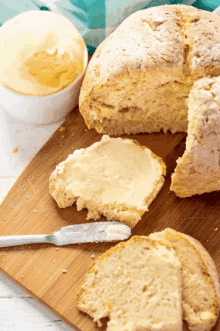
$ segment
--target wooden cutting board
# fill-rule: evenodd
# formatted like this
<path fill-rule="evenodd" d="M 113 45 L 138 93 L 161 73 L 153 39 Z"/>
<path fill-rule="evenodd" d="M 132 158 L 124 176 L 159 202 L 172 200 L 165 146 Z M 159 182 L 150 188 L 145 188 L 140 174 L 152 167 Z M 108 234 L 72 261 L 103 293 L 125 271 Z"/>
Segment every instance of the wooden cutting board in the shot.
<path fill-rule="evenodd" d="M 10 191 L 6 197 L 0 208 L 0 235 L 44 234 L 56 231 L 61 227 L 73 224 L 86 222 L 86 209 L 78 213 L 75 205 L 65 209 L 59 209 L 56 203 L 49 194 L 48 185 L 49 176 L 57 164 L 63 160 L 76 149 L 87 147 L 100 140 L 102 135 L 93 130 L 87 130 L 83 119 L 76 108 L 63 125 L 65 130 L 57 130 L 51 138 L 32 160 Z M 85 272 L 94 260 L 92 256 L 96 258 L 116 243 L 101 243 L 97 244 L 91 244 L 71 245 L 57 248 L 56 246 L 45 244 L 26 245 L 8 248 L 0 248 L 0 269 L 61 316 L 66 321 L 80 330 L 89 331 L 97 331 L 98 327 L 89 316 L 77 310 L 76 305 L 76 295 L 84 281 Z M 142 145 L 146 146 L 163 159 L 167 166 L 167 173 L 164 186 L 141 220 L 132 231 L 132 235 L 147 235 L 153 232 L 162 230 L 167 227 L 183 232 L 194 237 L 204 245 L 213 258 L 220 274 L 220 192 L 215 192 L 183 199 L 176 197 L 174 193 L 169 191 L 171 174 L 176 166 L 176 161 L 183 153 L 185 146 L 186 133 L 170 134 L 156 133 L 154 134 L 141 134 L 129 137 L 134 138 Z M 213 330 L 220 330 L 220 321 Z M 100 330 L 105 330 L 106 322 Z"/>

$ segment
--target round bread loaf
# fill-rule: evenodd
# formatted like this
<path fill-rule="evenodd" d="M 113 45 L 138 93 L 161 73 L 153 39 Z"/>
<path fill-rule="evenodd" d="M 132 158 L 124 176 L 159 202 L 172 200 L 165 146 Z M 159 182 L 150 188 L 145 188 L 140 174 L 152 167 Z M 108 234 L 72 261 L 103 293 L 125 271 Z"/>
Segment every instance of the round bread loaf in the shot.
<path fill-rule="evenodd" d="M 94 128 L 101 133 L 107 133 L 112 135 L 131 134 L 142 132 L 157 132 L 161 130 L 174 132 L 187 131 L 187 114 L 188 108 L 186 102 L 192 85 L 200 78 L 210 75 L 220 75 L 220 18 L 215 14 L 184 5 L 166 5 L 151 8 L 134 13 L 123 22 L 97 49 L 90 62 L 82 87 L 79 101 L 80 111 L 84 118 L 88 128 Z"/>

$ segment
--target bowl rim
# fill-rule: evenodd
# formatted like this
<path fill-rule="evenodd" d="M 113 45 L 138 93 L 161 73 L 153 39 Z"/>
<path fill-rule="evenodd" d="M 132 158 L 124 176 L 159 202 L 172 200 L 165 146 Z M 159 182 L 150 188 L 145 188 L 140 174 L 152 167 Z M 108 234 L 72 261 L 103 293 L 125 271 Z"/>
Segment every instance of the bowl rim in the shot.
<path fill-rule="evenodd" d="M 213 13 L 220 16 L 220 6 L 216 8 L 212 13 Z"/>

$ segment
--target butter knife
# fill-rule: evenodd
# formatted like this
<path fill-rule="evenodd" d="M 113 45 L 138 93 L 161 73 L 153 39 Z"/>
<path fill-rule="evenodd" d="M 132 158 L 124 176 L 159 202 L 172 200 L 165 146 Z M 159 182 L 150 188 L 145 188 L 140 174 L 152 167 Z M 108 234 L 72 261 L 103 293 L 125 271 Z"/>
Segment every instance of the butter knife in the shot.
<path fill-rule="evenodd" d="M 36 243 L 50 243 L 59 246 L 73 244 L 85 243 L 92 242 L 99 242 L 118 241 L 127 239 L 131 234 L 131 229 L 126 225 L 122 223 L 116 222 L 92 222 L 90 223 L 80 224 L 67 226 L 62 228 L 58 231 L 52 234 L 44 235 L 29 235 L 7 236 L 0 236 L 0 247 L 6 247 L 20 245 Z"/>

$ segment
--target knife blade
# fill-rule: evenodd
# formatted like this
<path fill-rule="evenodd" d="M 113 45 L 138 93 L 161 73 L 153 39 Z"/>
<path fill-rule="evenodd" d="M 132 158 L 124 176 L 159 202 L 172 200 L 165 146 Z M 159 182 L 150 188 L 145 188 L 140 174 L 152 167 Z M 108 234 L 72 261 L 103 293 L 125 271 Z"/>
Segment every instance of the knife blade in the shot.
<path fill-rule="evenodd" d="M 59 246 L 73 244 L 85 243 L 94 242 L 99 242 L 118 241 L 127 239 L 131 234 L 131 229 L 126 225 L 122 223 L 116 222 L 93 222 L 89 223 L 79 224 L 63 227 L 58 231 L 52 234 L 44 235 L 30 235 L 8 236 L 0 236 L 0 247 L 4 247 L 36 243 L 50 243 Z"/>

